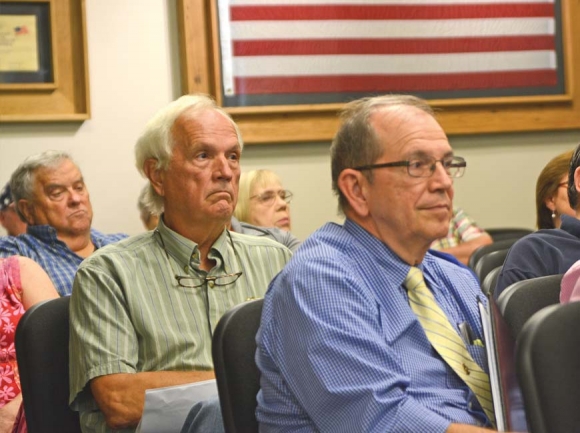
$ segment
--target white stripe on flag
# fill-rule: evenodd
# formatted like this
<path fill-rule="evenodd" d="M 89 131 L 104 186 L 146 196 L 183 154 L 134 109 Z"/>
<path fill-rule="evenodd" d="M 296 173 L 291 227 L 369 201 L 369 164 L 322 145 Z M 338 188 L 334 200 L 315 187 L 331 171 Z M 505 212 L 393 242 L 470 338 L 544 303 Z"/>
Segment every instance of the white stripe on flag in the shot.
<path fill-rule="evenodd" d="M 331 20 L 297 21 L 239 21 L 231 23 L 233 40 L 260 40 L 336 38 L 419 38 L 446 37 L 464 37 L 526 35 L 553 35 L 555 31 L 555 23 L 553 18 L 495 18 L 491 19 L 419 20 L 388 20 L 370 21 L 360 20 L 338 21 Z"/>
<path fill-rule="evenodd" d="M 556 69 L 556 54 L 552 51 L 530 51 L 528 52 L 506 52 L 410 55 L 370 55 L 308 56 L 251 56 L 234 58 L 234 69 L 237 77 L 342 75 L 375 74 L 420 74 L 443 73 L 480 72 Z"/>

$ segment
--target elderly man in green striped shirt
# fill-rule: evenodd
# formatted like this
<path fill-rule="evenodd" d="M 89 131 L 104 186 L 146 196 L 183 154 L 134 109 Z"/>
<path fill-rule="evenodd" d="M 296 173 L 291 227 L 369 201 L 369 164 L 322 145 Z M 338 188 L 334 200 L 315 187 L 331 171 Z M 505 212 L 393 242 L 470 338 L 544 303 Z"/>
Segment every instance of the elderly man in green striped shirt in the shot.
<path fill-rule="evenodd" d="M 151 208 L 164 211 L 156 229 L 101 249 L 82 263 L 76 275 L 71 302 L 70 378 L 71 407 L 79 411 L 83 432 L 134 431 L 142 415 L 146 389 L 189 383 L 212 378 L 211 336 L 220 317 L 230 308 L 249 299 L 263 296 L 271 280 L 284 266 L 291 256 L 291 250 L 272 240 L 227 231 L 237 200 L 241 153 L 243 145 L 239 130 L 231 118 L 209 98 L 199 95 L 188 95 L 180 98 L 158 112 L 147 125 L 135 148 L 137 169 L 149 179 L 148 203 Z"/>

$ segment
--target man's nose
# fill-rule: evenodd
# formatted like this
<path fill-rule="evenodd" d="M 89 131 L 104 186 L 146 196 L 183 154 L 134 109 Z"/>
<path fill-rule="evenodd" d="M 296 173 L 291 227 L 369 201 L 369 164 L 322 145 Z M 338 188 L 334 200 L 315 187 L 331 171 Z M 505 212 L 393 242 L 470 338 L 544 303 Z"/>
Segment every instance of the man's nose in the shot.
<path fill-rule="evenodd" d="M 82 200 L 83 196 L 82 192 L 79 191 L 75 189 L 71 189 L 69 193 L 69 202 L 72 203 L 80 203 Z"/>
<path fill-rule="evenodd" d="M 232 160 L 225 156 L 216 158 L 215 162 L 216 166 L 215 167 L 215 171 L 218 175 L 218 177 L 230 180 L 232 178 L 234 173 L 234 169 L 232 166 Z"/>
<path fill-rule="evenodd" d="M 446 190 L 450 189 L 453 185 L 453 181 L 451 177 L 443 165 L 442 161 L 437 161 L 435 164 L 435 170 L 430 180 L 433 182 L 437 189 L 442 189 Z"/>

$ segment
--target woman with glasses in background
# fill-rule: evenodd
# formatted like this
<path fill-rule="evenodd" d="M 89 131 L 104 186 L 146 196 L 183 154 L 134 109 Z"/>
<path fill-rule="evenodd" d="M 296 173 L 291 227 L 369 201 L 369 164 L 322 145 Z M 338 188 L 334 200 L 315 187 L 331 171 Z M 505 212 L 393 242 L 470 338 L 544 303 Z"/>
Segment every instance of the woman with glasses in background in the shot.
<path fill-rule="evenodd" d="M 537 225 L 538 229 L 546 229 L 559 228 L 561 223 L 560 216 L 563 214 L 575 217 L 575 212 L 570 206 L 567 189 L 568 183 L 568 173 L 573 151 L 568 151 L 557 156 L 548 162 L 540 174 L 537 181 L 536 188 L 536 197 Z"/>
<path fill-rule="evenodd" d="M 278 176 L 273 172 L 269 170 L 254 170 L 247 173 L 243 173 L 240 178 L 238 200 L 234 215 L 239 220 L 256 226 L 267 227 L 275 227 L 287 231 L 291 231 L 291 221 L 289 204 L 292 198 L 292 193 L 284 189 Z"/>

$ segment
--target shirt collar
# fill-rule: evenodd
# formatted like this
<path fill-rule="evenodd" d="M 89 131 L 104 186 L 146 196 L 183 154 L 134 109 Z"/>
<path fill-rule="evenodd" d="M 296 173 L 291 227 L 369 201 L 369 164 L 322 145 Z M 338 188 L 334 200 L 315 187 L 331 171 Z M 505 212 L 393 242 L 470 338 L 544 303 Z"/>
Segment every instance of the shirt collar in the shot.
<path fill-rule="evenodd" d="M 367 231 L 361 226 L 352 220 L 346 219 L 344 226 L 345 230 L 358 240 L 376 261 L 377 265 L 392 270 L 392 281 L 397 285 L 402 284 L 408 273 L 411 266 L 403 260 L 390 249 L 388 245 Z M 416 266 L 422 270 L 424 261 Z"/>
<path fill-rule="evenodd" d="M 27 228 L 27 233 L 37 238 L 46 243 L 50 244 L 58 241 L 57 232 L 55 228 L 49 225 L 29 225 Z"/>
<path fill-rule="evenodd" d="M 177 261 L 181 269 L 187 271 L 191 263 L 199 264 L 199 248 L 198 244 L 191 240 L 170 229 L 163 223 L 163 217 L 161 215 L 157 228 L 162 237 L 163 242 L 168 253 L 173 259 Z M 228 238 L 225 227 L 224 230 L 212 246 L 208 255 L 209 258 L 216 260 L 216 266 L 220 266 L 228 250 Z M 158 237 L 159 246 L 163 247 L 161 241 Z"/>

